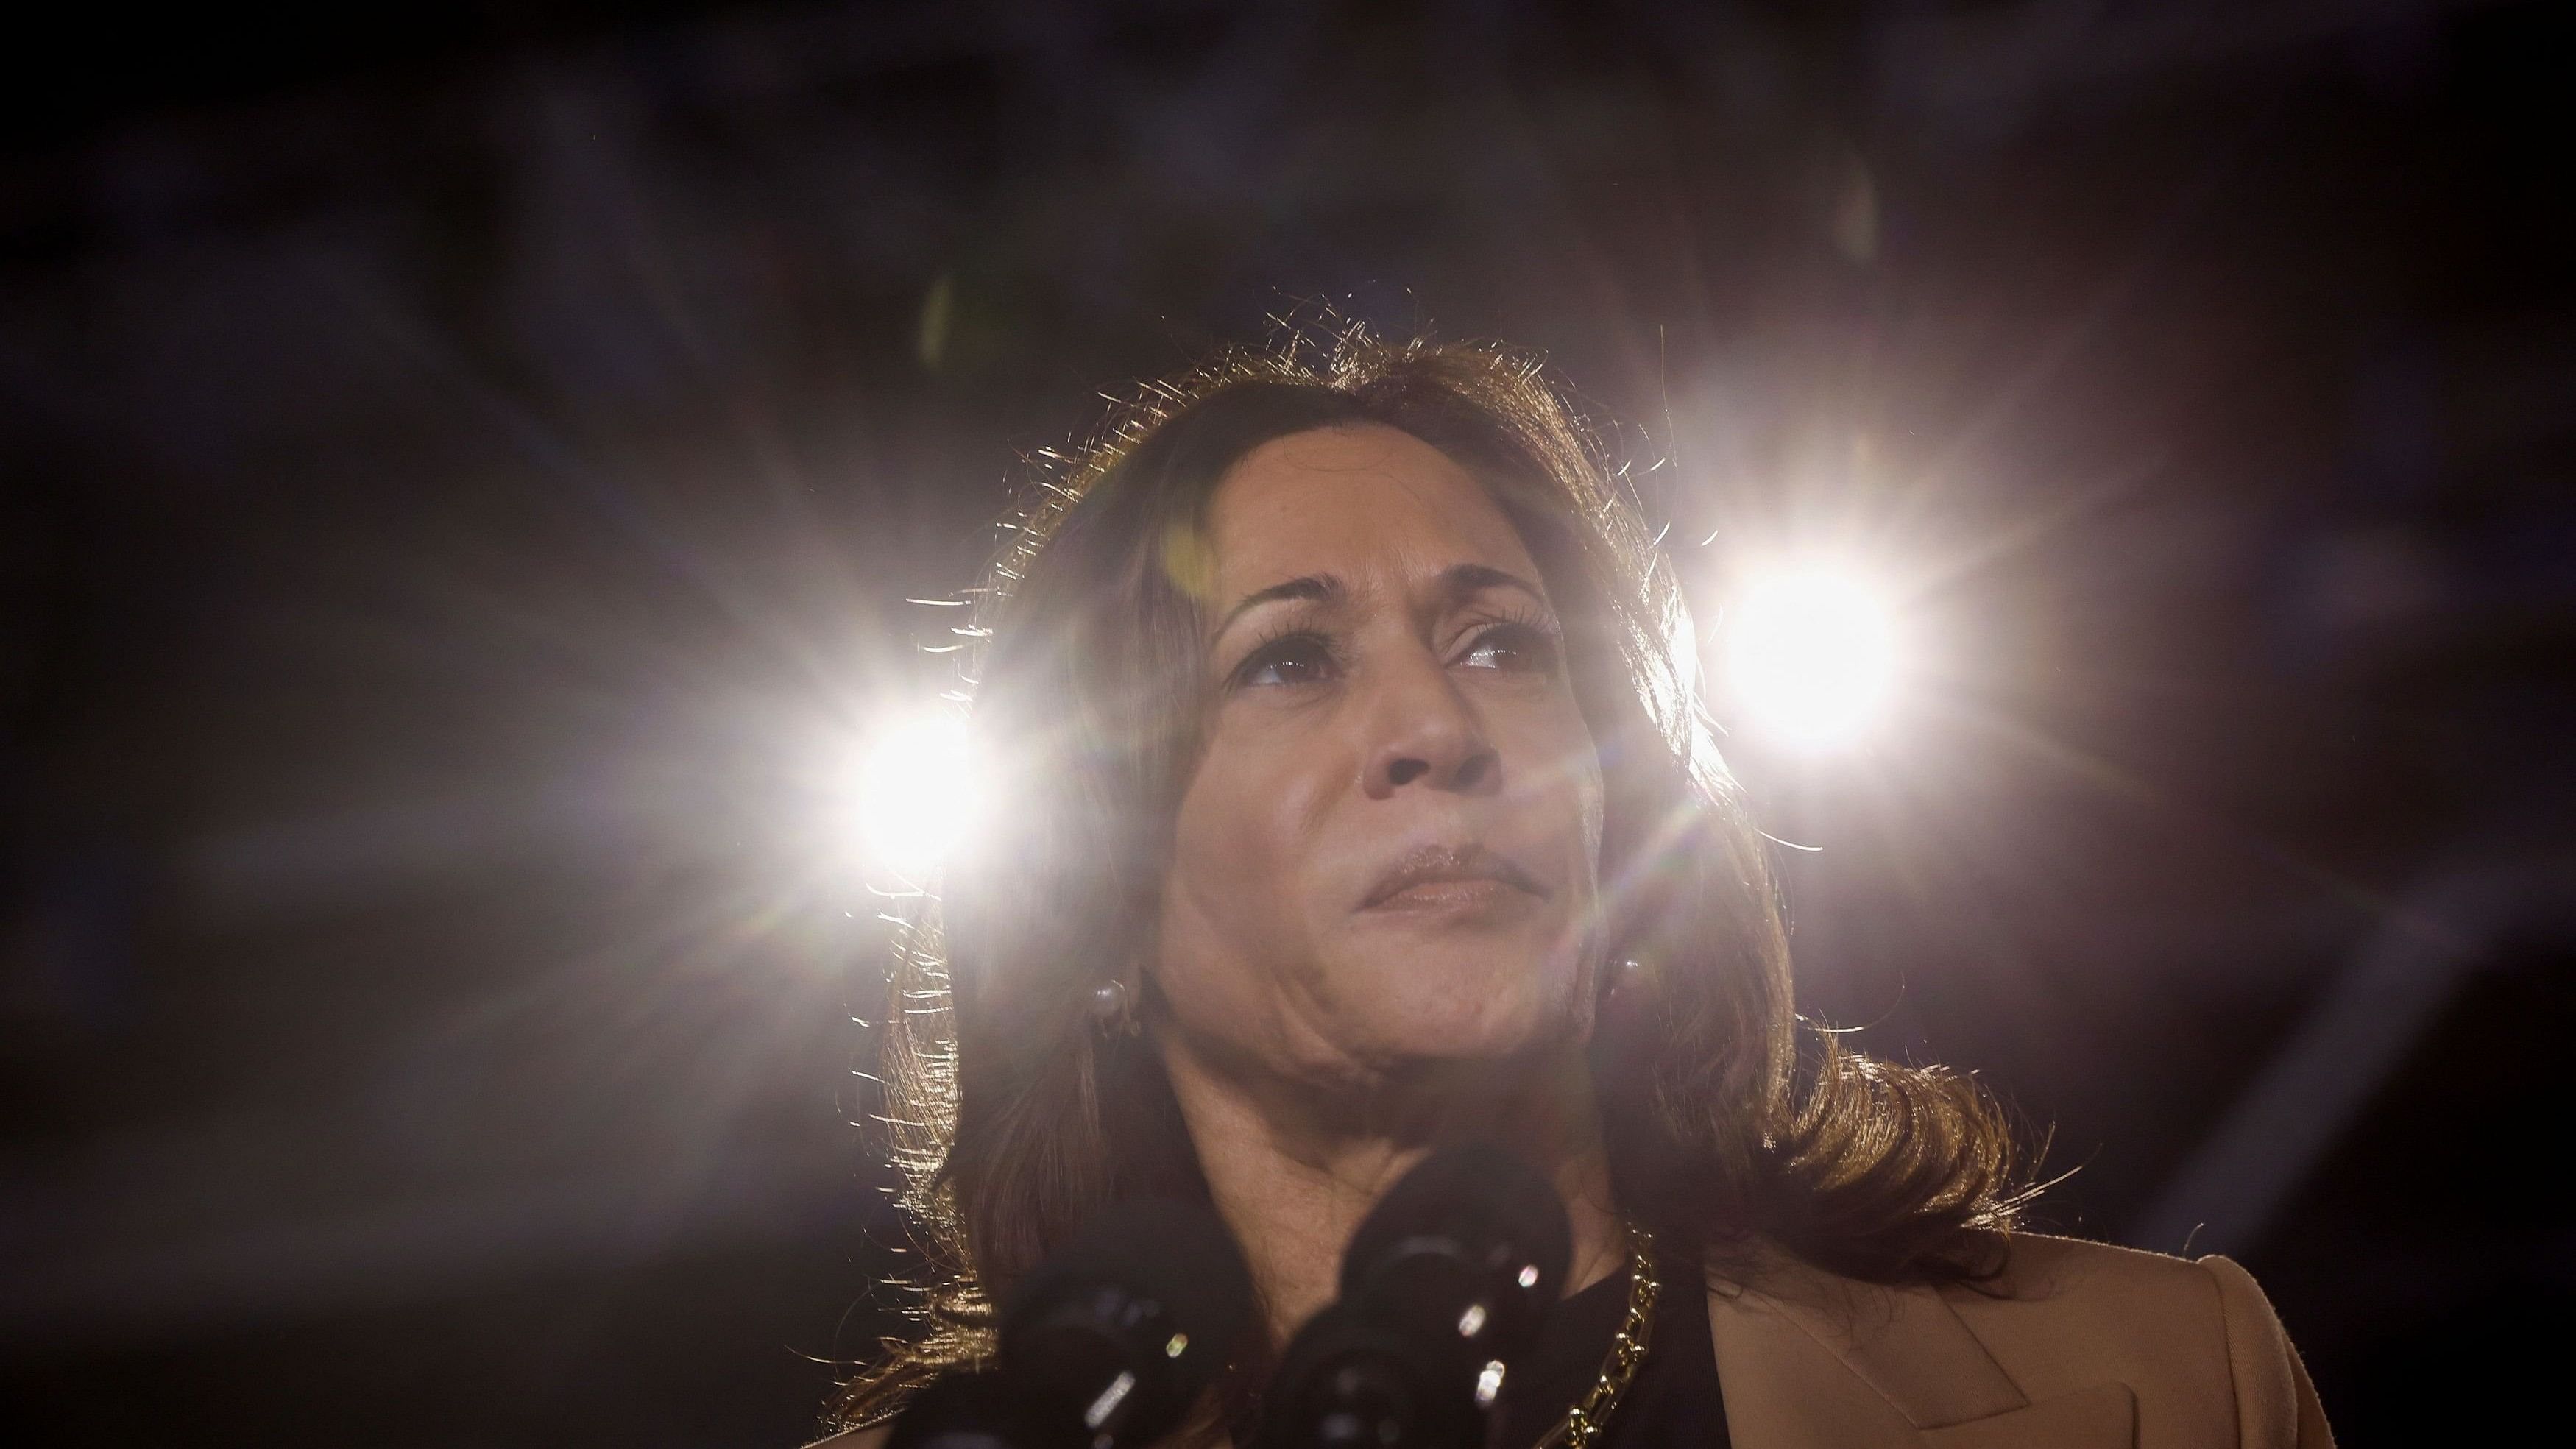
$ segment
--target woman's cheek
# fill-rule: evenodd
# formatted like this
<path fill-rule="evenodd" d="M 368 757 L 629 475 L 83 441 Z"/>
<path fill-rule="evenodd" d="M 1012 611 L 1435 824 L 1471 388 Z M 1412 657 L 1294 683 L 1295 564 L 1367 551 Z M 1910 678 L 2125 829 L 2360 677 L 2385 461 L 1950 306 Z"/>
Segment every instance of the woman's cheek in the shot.
<path fill-rule="evenodd" d="M 1250 1004 L 1306 938 L 1305 866 L 1311 864 L 1302 827 L 1314 791 L 1291 770 L 1295 752 L 1255 722 L 1238 722 L 1217 733 L 1186 796 L 1167 881 L 1180 914 L 1187 916 L 1170 969 L 1195 979 L 1175 984 L 1211 1005 L 1238 1012 Z"/>

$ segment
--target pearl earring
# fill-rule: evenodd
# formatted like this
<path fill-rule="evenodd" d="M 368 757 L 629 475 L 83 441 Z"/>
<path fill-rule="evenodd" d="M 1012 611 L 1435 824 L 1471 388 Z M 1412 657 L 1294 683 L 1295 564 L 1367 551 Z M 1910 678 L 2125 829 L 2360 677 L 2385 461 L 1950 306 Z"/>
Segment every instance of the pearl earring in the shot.
<path fill-rule="evenodd" d="M 1139 1027 L 1124 980 L 1113 978 L 1094 988 L 1090 1001 L 1090 1013 L 1095 1029 L 1105 1034 L 1134 1035 Z"/>

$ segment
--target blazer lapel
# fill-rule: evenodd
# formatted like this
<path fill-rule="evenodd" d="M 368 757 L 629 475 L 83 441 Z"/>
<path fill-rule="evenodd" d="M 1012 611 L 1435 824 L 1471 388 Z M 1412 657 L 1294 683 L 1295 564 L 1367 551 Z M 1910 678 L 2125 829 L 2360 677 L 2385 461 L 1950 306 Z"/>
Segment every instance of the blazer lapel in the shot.
<path fill-rule="evenodd" d="M 2109 1382 L 2076 1392 L 2058 1395 L 2008 1413 L 1921 1432 L 1920 1439 L 1924 1449 L 2117 1449 L 2135 1444 L 2135 1396 L 2127 1384 Z"/>
<path fill-rule="evenodd" d="M 2065 1449 L 2123 1449 L 2133 1443 L 2134 1401 L 2127 1387 L 2113 1383 L 2032 1404 L 1937 1292 L 1927 1288 L 1889 1288 L 1860 1284 L 1775 1256 L 1756 1277 L 1759 1287 L 1722 1284 L 1709 1294 L 1710 1321 L 1731 1438 L 1738 1449 Z"/>

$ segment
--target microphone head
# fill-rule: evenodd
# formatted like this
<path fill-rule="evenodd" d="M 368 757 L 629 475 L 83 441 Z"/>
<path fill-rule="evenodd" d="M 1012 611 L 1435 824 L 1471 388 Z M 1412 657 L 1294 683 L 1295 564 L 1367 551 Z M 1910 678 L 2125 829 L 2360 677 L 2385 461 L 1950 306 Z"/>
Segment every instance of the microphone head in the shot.
<path fill-rule="evenodd" d="M 1541 1322 L 1560 1294 L 1571 1257 L 1570 1221 L 1552 1183 L 1515 1155 L 1487 1143 L 1435 1150 L 1393 1186 L 1357 1229 L 1342 1261 L 1341 1287 L 1344 1297 L 1367 1307 L 1379 1320 L 1441 1343 L 1477 1362 L 1510 1359 L 1534 1342 Z"/>
<path fill-rule="evenodd" d="M 1142 1199 L 1106 1208 L 1011 1293 L 1001 1313 L 998 1349 L 1002 1373 L 1025 1388 L 1042 1413 L 1076 1435 L 1067 1441 L 1105 1449 L 1149 1444 L 1172 1429 L 1231 1357 L 1254 1321 L 1253 1292 L 1248 1270 L 1231 1235 L 1207 1209 L 1177 1202 Z"/>
<path fill-rule="evenodd" d="M 1461 1373 L 1462 1362 L 1441 1346 L 1379 1321 L 1357 1303 L 1342 1298 L 1317 1313 L 1291 1340 L 1264 1396 L 1254 1449 L 1460 1449 L 1483 1442 L 1483 1417 L 1501 1387 L 1500 1371 Z"/>

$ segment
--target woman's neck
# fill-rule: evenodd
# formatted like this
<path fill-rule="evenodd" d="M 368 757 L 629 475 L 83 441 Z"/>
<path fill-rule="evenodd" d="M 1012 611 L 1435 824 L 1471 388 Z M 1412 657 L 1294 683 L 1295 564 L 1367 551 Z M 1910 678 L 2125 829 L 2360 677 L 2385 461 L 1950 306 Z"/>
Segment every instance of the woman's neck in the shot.
<path fill-rule="evenodd" d="M 1578 1049 L 1533 1066 L 1462 1068 L 1412 1086 L 1368 1093 L 1372 1110 L 1364 1114 L 1342 1110 L 1349 1098 L 1227 1072 L 1181 1042 L 1166 1040 L 1162 1055 L 1217 1210 L 1244 1248 L 1276 1346 L 1333 1297 L 1342 1252 L 1360 1221 L 1393 1183 L 1439 1143 L 1486 1138 L 1504 1143 L 1553 1180 L 1568 1209 L 1574 1247 L 1566 1290 L 1569 1294 L 1604 1278 L 1621 1263 L 1624 1245 L 1587 1068 Z"/>

